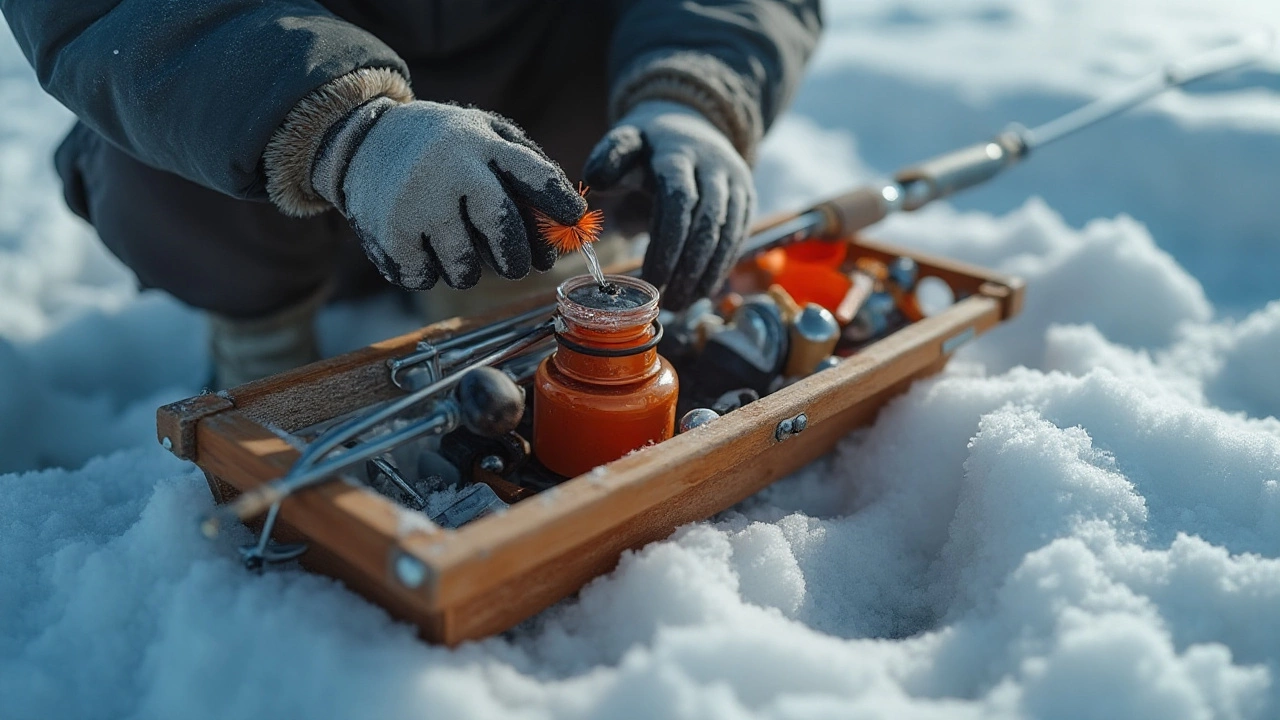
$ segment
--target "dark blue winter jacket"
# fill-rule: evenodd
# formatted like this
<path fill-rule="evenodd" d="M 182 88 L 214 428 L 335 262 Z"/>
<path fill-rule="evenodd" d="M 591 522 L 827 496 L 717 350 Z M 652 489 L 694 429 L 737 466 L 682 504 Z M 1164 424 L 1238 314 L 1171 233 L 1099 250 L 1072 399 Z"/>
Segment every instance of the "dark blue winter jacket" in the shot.
<path fill-rule="evenodd" d="M 99 134 L 141 161 L 237 197 L 263 199 L 262 153 L 271 136 L 298 101 L 335 78 L 364 67 L 392 68 L 411 77 L 419 99 L 450 100 L 451 89 L 464 88 L 468 101 L 484 107 L 486 97 L 515 88 L 522 67 L 574 52 L 572 47 L 541 47 L 539 28 L 572 10 L 576 0 L 0 0 L 0 8 L 44 88 Z M 750 107 L 762 131 L 771 122 L 796 85 L 820 29 L 818 0 L 595 0 L 609 5 L 609 22 L 598 31 L 610 35 L 609 76 L 615 78 L 666 53 L 694 51 L 714 56 L 737 76 L 725 82 Z"/>

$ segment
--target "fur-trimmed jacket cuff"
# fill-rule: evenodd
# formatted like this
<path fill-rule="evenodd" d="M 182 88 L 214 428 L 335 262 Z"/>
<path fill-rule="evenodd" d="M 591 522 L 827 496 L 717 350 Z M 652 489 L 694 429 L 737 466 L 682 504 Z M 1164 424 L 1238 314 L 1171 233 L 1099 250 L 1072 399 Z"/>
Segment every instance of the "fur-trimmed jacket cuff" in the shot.
<path fill-rule="evenodd" d="M 346 118 L 357 108 L 375 98 L 386 97 L 399 103 L 407 103 L 414 99 L 407 79 L 398 71 L 382 68 L 363 68 L 334 79 L 299 102 L 290 112 L 271 138 L 264 152 L 263 159 L 268 197 L 284 214 L 296 217 L 315 215 L 332 207 L 331 203 L 319 194 L 313 186 L 311 176 L 316 157 L 329 131 Z"/>
<path fill-rule="evenodd" d="M 609 109 L 611 120 L 615 123 L 639 103 L 649 100 L 665 100 L 677 102 L 696 109 L 725 134 L 748 163 L 752 163 L 764 129 L 759 103 L 742 76 L 713 55 L 694 51 L 663 51 L 643 56 L 631 64 L 618 78 L 611 93 Z"/>

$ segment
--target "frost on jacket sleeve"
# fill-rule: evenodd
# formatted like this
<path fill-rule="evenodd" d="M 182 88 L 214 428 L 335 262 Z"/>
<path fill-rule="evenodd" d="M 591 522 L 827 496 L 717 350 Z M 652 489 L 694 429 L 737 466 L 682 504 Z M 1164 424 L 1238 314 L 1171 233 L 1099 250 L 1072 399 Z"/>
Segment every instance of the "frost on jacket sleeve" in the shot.
<path fill-rule="evenodd" d="M 298 101 L 329 81 L 363 67 L 391 68 L 407 78 L 409 73 L 398 56 L 374 36 L 340 19 L 310 0 L 0 0 L 0 8 L 44 89 L 75 113 L 85 124 L 143 162 L 236 197 L 266 198 L 260 162 L 269 138 Z"/>
<path fill-rule="evenodd" d="M 752 161 L 759 140 L 794 92 L 817 41 L 822 25 L 819 0 L 623 0 L 612 40 L 609 71 L 611 80 L 610 116 L 616 120 L 641 101 L 652 99 L 674 100 L 694 106 L 725 132 L 744 157 Z"/>

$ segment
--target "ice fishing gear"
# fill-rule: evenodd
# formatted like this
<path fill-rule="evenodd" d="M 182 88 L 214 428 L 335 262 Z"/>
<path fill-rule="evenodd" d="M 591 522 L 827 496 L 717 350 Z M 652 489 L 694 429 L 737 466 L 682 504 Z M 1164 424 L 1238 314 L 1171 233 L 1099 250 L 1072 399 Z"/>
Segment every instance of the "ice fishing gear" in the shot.
<path fill-rule="evenodd" d="M 548 353 L 569 355 L 601 339 L 575 337 L 556 304 L 514 308 L 493 324 L 461 330 L 458 319 L 221 395 L 203 395 L 161 409 L 158 425 L 166 447 L 204 468 L 220 508 L 203 524 L 207 532 L 266 508 L 267 516 L 256 542 L 242 551 L 247 568 L 296 558 L 309 568 L 332 574 L 419 627 L 426 638 L 451 644 L 502 630 L 562 597 L 611 567 L 622 551 L 665 536 L 676 526 L 716 513 L 817 456 L 852 428 L 870 421 L 879 407 L 915 377 L 935 371 L 960 345 L 1018 311 L 1021 282 L 973 267 L 850 238 L 843 273 L 871 260 L 887 265 L 905 255 L 917 261 L 920 278 L 946 283 L 960 300 L 942 313 L 862 345 L 856 361 L 840 362 L 827 355 L 807 378 L 781 382 L 791 327 L 746 263 L 733 274 L 726 295 L 703 303 L 696 318 L 666 312 L 662 320 L 689 333 L 687 363 L 702 363 L 724 335 L 774 339 L 759 345 L 770 372 L 757 378 L 758 389 L 727 381 L 733 369 L 709 363 L 704 373 L 677 367 L 682 435 L 664 414 L 666 438 L 630 453 L 622 446 L 573 477 L 546 467 L 538 454 L 540 436 L 533 431 L 537 368 L 550 366 Z M 474 402 L 455 389 L 478 367 L 492 367 L 493 383 L 525 392 L 525 413 L 511 430 L 486 436 L 455 427 L 448 405 Z M 592 449 L 623 426 L 612 411 L 558 424 L 561 443 Z M 595 294 L 591 302 L 626 302 L 625 293 L 607 297 L 594 279 L 583 276 L 575 284 Z M 631 352 L 657 339 L 657 327 L 645 324 L 631 342 L 613 344 Z M 618 358 L 584 354 L 605 368 Z M 648 398 L 623 384 L 619 394 Z M 619 288 L 636 280 L 609 278 Z M 289 526 L 273 540 L 276 522 Z M 705 378 L 721 388 L 701 387 Z M 657 345 L 636 354 L 657 353 Z"/>
<path fill-rule="evenodd" d="M 825 358 L 814 368 L 813 373 L 814 374 L 835 368 L 839 365 L 841 358 L 837 356 L 833 355 Z"/>
<path fill-rule="evenodd" d="M 685 373 L 691 376 L 701 398 L 713 399 L 733 390 L 747 388 L 761 395 L 767 394 L 774 382 L 781 374 L 787 360 L 790 344 L 788 324 L 774 299 L 763 293 L 745 297 L 742 304 L 727 322 L 723 330 L 710 335 L 701 351 Z"/>
<path fill-rule="evenodd" d="M 717 310 L 715 302 L 709 298 L 703 298 L 693 303 L 684 312 L 678 313 L 665 312 L 660 314 L 664 327 L 664 336 L 658 347 L 659 352 L 665 357 L 674 362 L 683 362 L 702 350 L 709 335 L 721 329 L 724 324 L 723 316 Z"/>
<path fill-rule="evenodd" d="M 477 365 L 425 388 L 323 435 L 310 445 L 286 475 L 239 497 L 234 502 L 216 509 L 202 520 L 201 529 L 207 537 L 216 537 L 227 519 L 246 520 L 275 507 L 288 496 L 311 485 L 331 479 L 343 470 L 423 436 L 445 434 L 462 425 L 479 434 L 501 434 L 513 430 L 523 414 L 524 394 L 505 374 L 482 365 Z M 403 427 L 369 439 L 329 458 L 330 453 L 394 416 L 407 410 L 441 389 L 457 385 L 454 396 L 436 402 L 426 414 Z M 543 333 L 551 329 L 539 327 L 526 333 L 526 343 Z M 510 348 L 495 354 L 510 352 Z"/>
<path fill-rule="evenodd" d="M 899 257 L 887 265 L 887 279 L 903 292 L 913 292 L 918 276 L 918 269 L 915 261 L 908 257 Z"/>
<path fill-rule="evenodd" d="M 840 326 L 836 319 L 828 310 L 814 303 L 808 303 L 790 318 L 790 348 L 784 374 L 789 377 L 805 377 L 813 373 L 822 361 L 831 356 L 840 338 Z"/>
<path fill-rule="evenodd" d="M 767 222 L 748 238 L 724 294 L 696 302 L 685 313 L 658 312 L 658 290 L 635 278 L 638 267 L 605 278 L 582 276 L 563 283 L 554 302 L 512 308 L 495 322 L 459 332 L 461 318 L 223 395 L 205 395 L 160 409 L 159 426 L 165 447 L 203 467 L 220 506 L 201 525 L 212 536 L 228 521 L 268 513 L 257 542 L 242 552 L 248 567 L 296 557 L 338 577 L 414 623 L 430 638 L 451 644 L 502 630 L 567 595 L 614 564 L 619 554 L 725 508 L 825 452 L 847 431 L 870 422 L 879 408 L 915 378 L 937 371 L 959 347 L 1021 310 L 1021 280 L 854 236 L 855 231 L 895 210 L 909 210 L 992 177 L 1032 148 L 1050 142 L 1156 93 L 1150 84 L 1032 130 L 1010 130 L 996 140 L 900 172 L 893 182 L 854 191 L 797 214 Z M 1221 55 L 1166 73 L 1161 89 L 1243 63 Z M 821 303 L 782 283 L 796 270 L 832 281 Z M 307 545 L 271 541 L 277 519 L 324 552 L 302 554 Z M 327 481 L 363 473 L 366 485 Z M 780 249 L 764 263 L 753 256 Z M 448 503 L 429 519 L 426 509 Z"/>
<path fill-rule="evenodd" d="M 924 314 L 915 293 L 918 271 L 913 260 L 904 256 L 896 259 L 887 266 L 885 274 L 884 286 L 893 298 L 897 309 L 908 322 L 915 322 L 923 318 Z"/>
<path fill-rule="evenodd" d="M 782 370 L 784 376 L 793 378 L 804 377 L 811 373 L 820 361 L 834 351 L 840 336 L 840 326 L 835 317 L 822 306 L 812 302 L 801 305 L 781 286 L 775 284 L 768 287 L 767 294 L 777 304 L 783 320 L 788 325 L 789 337 L 786 361 Z"/>
<path fill-rule="evenodd" d="M 850 280 L 849 288 L 836 307 L 833 313 L 842 327 L 852 323 L 865 302 L 875 290 L 876 281 L 873 277 L 858 269 L 856 269 L 847 274 Z"/>
<path fill-rule="evenodd" d="M 438 452 L 430 449 L 423 449 L 418 455 L 416 466 L 417 476 L 427 481 L 432 485 L 438 487 L 456 487 L 462 483 L 462 474 L 457 466 Z"/>

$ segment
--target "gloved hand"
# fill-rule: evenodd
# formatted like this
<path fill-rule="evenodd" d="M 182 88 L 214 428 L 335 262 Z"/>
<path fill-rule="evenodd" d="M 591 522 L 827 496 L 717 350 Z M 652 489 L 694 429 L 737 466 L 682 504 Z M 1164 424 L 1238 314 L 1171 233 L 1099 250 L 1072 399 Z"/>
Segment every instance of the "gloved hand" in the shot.
<path fill-rule="evenodd" d="M 586 182 L 597 190 L 607 190 L 619 184 L 632 170 L 644 171 L 644 184 L 654 192 L 650 239 L 642 269 L 642 277 L 664 291 L 663 306 L 677 311 L 716 291 L 732 265 L 744 237 L 755 198 L 749 167 L 726 136 L 694 109 L 675 102 L 647 101 L 637 104 L 594 148 L 583 171 Z"/>
<path fill-rule="evenodd" d="M 317 193 L 334 204 L 351 222 L 368 256 L 388 280 L 411 291 L 431 288 L 441 277 L 454 289 L 470 288 L 480 280 L 482 260 L 504 278 L 517 279 L 527 275 L 531 266 L 541 271 L 550 269 L 558 255 L 538 234 L 531 210 L 536 208 L 556 220 L 571 225 L 586 212 L 586 201 L 577 193 L 562 169 L 509 120 L 481 110 L 423 101 L 402 104 L 380 97 L 355 110 L 339 127 L 330 131 L 312 169 L 311 182 Z"/>

